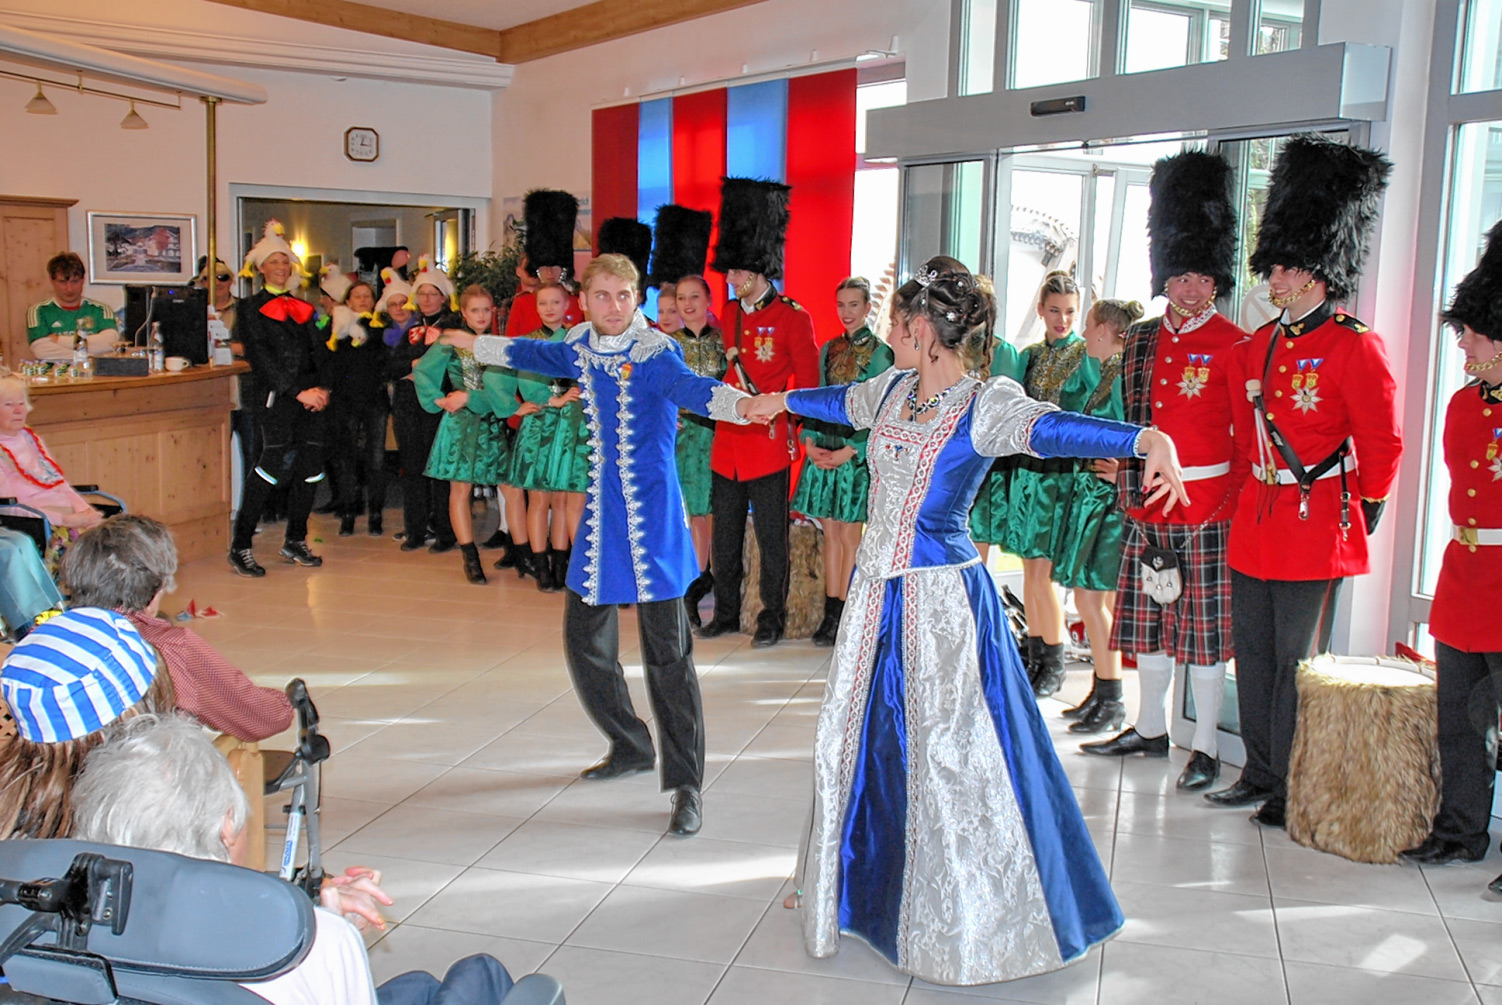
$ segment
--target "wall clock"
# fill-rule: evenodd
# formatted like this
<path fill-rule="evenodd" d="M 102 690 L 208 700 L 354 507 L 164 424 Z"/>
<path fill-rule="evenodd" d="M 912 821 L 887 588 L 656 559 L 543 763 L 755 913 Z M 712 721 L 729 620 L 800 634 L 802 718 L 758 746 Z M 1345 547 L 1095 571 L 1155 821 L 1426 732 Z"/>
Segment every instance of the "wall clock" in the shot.
<path fill-rule="evenodd" d="M 368 127 L 351 127 L 344 132 L 344 150 L 346 158 L 358 162 L 373 162 L 379 157 L 380 147 L 379 135 L 375 129 Z"/>

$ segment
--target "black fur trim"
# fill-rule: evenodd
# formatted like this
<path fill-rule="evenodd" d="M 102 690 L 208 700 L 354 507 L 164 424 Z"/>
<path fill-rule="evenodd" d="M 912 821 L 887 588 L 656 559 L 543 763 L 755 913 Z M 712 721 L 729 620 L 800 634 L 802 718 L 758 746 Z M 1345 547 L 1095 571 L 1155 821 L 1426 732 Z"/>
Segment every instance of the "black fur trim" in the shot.
<path fill-rule="evenodd" d="M 1169 277 L 1191 272 L 1213 277 L 1218 295 L 1228 295 L 1232 290 L 1237 268 L 1237 218 L 1233 194 L 1233 171 L 1221 156 L 1193 150 L 1160 159 L 1154 167 L 1150 185 L 1151 202 L 1148 219 L 1153 295 L 1162 295 Z"/>
<path fill-rule="evenodd" d="M 708 211 L 695 210 L 673 204 L 667 204 L 658 208 L 650 278 L 652 286 L 675 281 L 689 275 L 702 275 L 706 267 L 709 243 L 713 222 L 713 214 Z"/>
<path fill-rule="evenodd" d="M 779 183 L 743 178 L 722 178 L 719 232 L 712 268 L 722 274 L 736 268 L 761 274 L 768 279 L 781 279 L 783 272 L 784 244 L 789 218 L 788 206 L 790 187 Z"/>
<path fill-rule="evenodd" d="M 540 267 L 557 266 L 572 272 L 574 267 L 573 239 L 578 213 L 578 201 L 572 194 L 558 190 L 536 189 L 527 193 L 524 199 L 524 245 L 528 271 L 535 276 Z"/>
<path fill-rule="evenodd" d="M 598 249 L 600 254 L 614 253 L 623 255 L 630 259 L 638 270 L 638 286 L 644 284 L 652 248 L 652 232 L 650 227 L 633 218 L 615 217 L 606 220 L 600 224 L 597 234 Z"/>
<path fill-rule="evenodd" d="M 1342 301 L 1353 293 L 1366 262 L 1367 239 L 1378 215 L 1379 202 L 1393 164 L 1378 151 L 1337 143 L 1312 134 L 1300 134 L 1287 139 L 1272 169 L 1258 241 L 1248 265 L 1259 276 L 1267 276 L 1274 265 L 1311 271 L 1327 285 L 1329 298 Z"/>
<path fill-rule="evenodd" d="M 1486 247 L 1476 267 L 1456 286 L 1452 300 L 1442 316 L 1443 321 L 1458 330 L 1465 326 L 1491 339 L 1502 341 L 1502 221 L 1498 221 L 1489 232 Z"/>

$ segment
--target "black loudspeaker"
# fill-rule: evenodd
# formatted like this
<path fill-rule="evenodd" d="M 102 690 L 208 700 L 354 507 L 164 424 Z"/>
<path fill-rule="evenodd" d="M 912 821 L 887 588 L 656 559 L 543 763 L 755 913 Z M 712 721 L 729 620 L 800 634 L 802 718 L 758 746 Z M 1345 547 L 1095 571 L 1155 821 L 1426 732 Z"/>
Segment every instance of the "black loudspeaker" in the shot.
<path fill-rule="evenodd" d="M 209 363 L 207 316 L 207 294 L 204 289 L 190 286 L 126 286 L 126 294 L 124 339 L 135 346 L 146 346 L 149 342 L 151 323 L 159 323 L 166 356 L 183 356 L 196 366 Z"/>

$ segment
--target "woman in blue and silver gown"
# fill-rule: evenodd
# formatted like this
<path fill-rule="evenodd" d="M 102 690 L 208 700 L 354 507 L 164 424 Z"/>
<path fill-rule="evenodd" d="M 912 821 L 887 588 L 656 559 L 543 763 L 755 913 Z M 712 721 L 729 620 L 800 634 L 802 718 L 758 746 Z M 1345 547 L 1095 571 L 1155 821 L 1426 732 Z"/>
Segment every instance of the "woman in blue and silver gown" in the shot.
<path fill-rule="evenodd" d="M 1004 377 L 982 382 L 967 375 L 956 349 L 987 317 L 990 302 L 966 269 L 951 262 L 930 262 L 894 296 L 892 342 L 898 368 L 859 384 L 795 391 L 758 399 L 762 414 L 781 410 L 869 431 L 870 521 L 860 548 L 816 729 L 814 806 L 799 860 L 805 946 L 815 958 L 835 954 L 842 931 L 863 939 L 903 971 L 938 984 L 969 985 L 1009 980 L 1061 968 L 1119 930 L 1124 922 L 1006 626 L 995 587 L 968 535 L 966 513 L 997 456 L 1145 457 L 1157 500 L 1184 499 L 1173 443 L 1160 432 L 1066 412 L 1027 397 L 1017 383 Z"/>

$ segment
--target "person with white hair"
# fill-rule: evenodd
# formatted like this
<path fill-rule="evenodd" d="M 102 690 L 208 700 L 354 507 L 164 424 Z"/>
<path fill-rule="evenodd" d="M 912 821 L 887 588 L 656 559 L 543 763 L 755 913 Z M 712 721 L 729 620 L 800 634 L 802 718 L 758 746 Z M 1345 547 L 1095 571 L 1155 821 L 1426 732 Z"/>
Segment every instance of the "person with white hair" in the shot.
<path fill-rule="evenodd" d="M 129 722 L 107 743 L 91 752 L 74 790 L 76 839 L 166 852 L 241 865 L 246 851 L 245 830 L 250 806 L 229 765 L 201 728 L 183 716 L 141 714 Z M 350 920 L 351 895 L 377 894 L 386 905 L 392 901 L 379 891 L 377 875 L 367 870 L 358 875 L 341 877 L 325 888 L 321 907 L 315 907 L 316 929 L 312 948 L 299 964 L 277 978 L 242 985 L 274 1005 L 423 1005 L 434 1000 L 455 1003 L 500 1003 L 513 984 L 503 965 L 490 956 L 476 955 L 454 964 L 442 984 L 424 972 L 405 973 L 375 989 L 361 934 Z"/>

